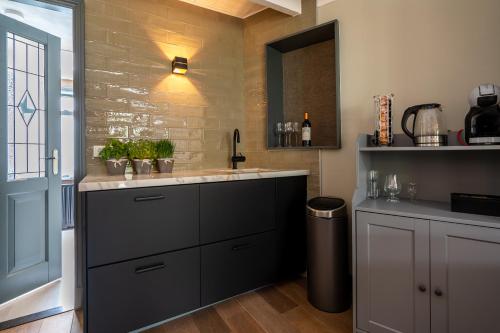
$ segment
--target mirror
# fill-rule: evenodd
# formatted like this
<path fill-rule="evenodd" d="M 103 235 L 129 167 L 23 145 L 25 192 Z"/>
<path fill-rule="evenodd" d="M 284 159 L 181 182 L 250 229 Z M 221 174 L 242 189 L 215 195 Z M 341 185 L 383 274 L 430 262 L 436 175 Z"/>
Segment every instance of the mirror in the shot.
<path fill-rule="evenodd" d="M 268 149 L 340 149 L 340 105 L 339 94 L 338 21 L 332 21 L 267 44 L 266 49 L 267 84 L 268 104 L 268 137 L 267 141 Z M 286 122 L 298 122 L 300 132 L 306 111 L 312 124 L 311 137 L 312 146 L 303 147 L 301 134 L 286 126 Z M 283 124 L 283 128 L 276 125 L 279 123 Z"/>

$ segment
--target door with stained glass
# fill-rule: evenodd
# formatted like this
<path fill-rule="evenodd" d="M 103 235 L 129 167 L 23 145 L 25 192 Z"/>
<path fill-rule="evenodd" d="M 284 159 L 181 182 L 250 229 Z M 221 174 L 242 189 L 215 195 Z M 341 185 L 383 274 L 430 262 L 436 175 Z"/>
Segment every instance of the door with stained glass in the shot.
<path fill-rule="evenodd" d="M 60 42 L 59 38 L 4 16 L 0 14 L 0 304 L 11 299 L 61 277 L 61 182 L 59 174 L 60 128 Z"/>

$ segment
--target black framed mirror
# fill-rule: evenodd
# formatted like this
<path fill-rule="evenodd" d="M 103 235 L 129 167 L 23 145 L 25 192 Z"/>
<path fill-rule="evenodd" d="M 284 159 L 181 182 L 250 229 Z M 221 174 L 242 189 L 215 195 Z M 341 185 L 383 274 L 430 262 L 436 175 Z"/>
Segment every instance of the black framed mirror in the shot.
<path fill-rule="evenodd" d="M 335 20 L 266 44 L 266 62 L 268 109 L 268 118 L 267 143 L 268 149 L 340 149 L 341 134 L 340 109 L 339 42 L 339 34 L 338 21 Z M 305 113 L 308 113 L 308 118 L 312 124 L 311 139 L 311 146 L 303 146 L 301 129 Z"/>

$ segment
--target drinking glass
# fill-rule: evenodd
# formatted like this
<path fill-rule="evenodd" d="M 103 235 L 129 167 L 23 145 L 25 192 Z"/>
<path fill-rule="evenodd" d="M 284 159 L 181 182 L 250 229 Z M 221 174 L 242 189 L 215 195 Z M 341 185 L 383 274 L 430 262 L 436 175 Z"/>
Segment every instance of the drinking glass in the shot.
<path fill-rule="evenodd" d="M 368 174 L 368 182 L 367 197 L 370 199 L 376 199 L 379 197 L 378 178 L 378 171 L 374 170 L 370 170 Z"/>
<path fill-rule="evenodd" d="M 294 142 L 294 146 L 299 146 L 300 144 L 299 138 L 301 134 L 301 126 L 299 122 L 293 122 L 292 126 L 293 128 Z"/>
<path fill-rule="evenodd" d="M 291 147 L 292 145 L 291 138 L 293 131 L 292 122 L 286 122 L 285 125 L 285 146 L 287 147 Z"/>
<path fill-rule="evenodd" d="M 277 122 L 275 128 L 275 134 L 277 138 L 277 142 L 276 146 L 279 147 L 284 146 L 283 141 L 282 139 L 285 132 L 283 122 Z"/>
<path fill-rule="evenodd" d="M 415 182 L 412 182 L 408 183 L 408 192 L 409 198 L 411 201 L 415 201 L 416 200 L 417 190 L 417 184 Z"/>
<path fill-rule="evenodd" d="M 386 176 L 384 187 L 384 191 L 388 197 L 386 202 L 399 202 L 399 198 L 397 196 L 401 191 L 401 184 L 396 174 L 390 174 Z"/>

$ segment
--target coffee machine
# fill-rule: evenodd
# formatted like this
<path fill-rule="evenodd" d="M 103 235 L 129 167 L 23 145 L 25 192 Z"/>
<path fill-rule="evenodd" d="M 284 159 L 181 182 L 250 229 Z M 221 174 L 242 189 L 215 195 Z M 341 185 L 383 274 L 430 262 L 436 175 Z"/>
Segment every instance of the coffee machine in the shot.
<path fill-rule="evenodd" d="M 470 145 L 487 145 L 491 144 L 500 145 L 500 87 L 492 84 L 483 84 L 473 90 L 470 95 L 469 100 L 471 107 L 465 119 L 465 140 Z"/>

